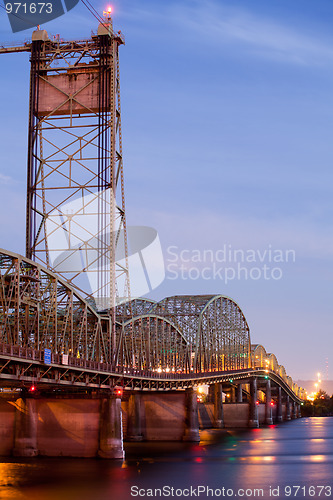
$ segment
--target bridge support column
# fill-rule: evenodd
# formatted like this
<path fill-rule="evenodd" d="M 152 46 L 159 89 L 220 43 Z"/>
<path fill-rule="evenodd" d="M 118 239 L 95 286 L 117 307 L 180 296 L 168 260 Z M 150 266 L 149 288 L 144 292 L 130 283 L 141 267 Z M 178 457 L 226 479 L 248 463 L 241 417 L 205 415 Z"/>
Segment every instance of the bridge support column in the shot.
<path fill-rule="evenodd" d="M 243 395 L 242 388 L 242 384 L 239 384 L 237 387 L 237 403 L 242 403 L 243 401 Z"/>
<path fill-rule="evenodd" d="M 198 411 L 197 396 L 197 392 L 192 389 L 194 388 L 188 388 L 186 391 L 186 415 L 185 424 L 186 426 L 185 433 L 182 440 L 187 441 L 199 442 L 200 440 L 199 430 Z"/>
<path fill-rule="evenodd" d="M 281 422 L 283 421 L 282 408 L 282 391 L 281 386 L 278 386 L 278 392 L 277 409 L 277 422 Z"/>
<path fill-rule="evenodd" d="M 217 428 L 223 428 L 224 426 L 223 404 L 222 395 L 222 383 L 217 383 L 215 384 L 214 385 L 214 427 Z"/>
<path fill-rule="evenodd" d="M 142 399 L 140 393 L 136 392 L 130 396 L 128 404 L 128 412 L 127 435 L 127 441 L 142 441 L 143 437 L 143 425 L 142 418 L 143 420 L 142 409 Z"/>
<path fill-rule="evenodd" d="M 298 418 L 301 418 L 302 417 L 301 410 L 301 405 L 298 405 Z"/>
<path fill-rule="evenodd" d="M 265 411 L 265 422 L 268 426 L 273 424 L 272 414 L 271 397 L 271 383 L 270 379 L 267 379 L 266 384 L 266 392 Z"/>
<path fill-rule="evenodd" d="M 37 423 L 36 400 L 31 398 L 21 399 L 21 398 L 16 401 L 15 423 L 15 430 L 13 456 L 32 457 L 38 455 L 37 442 Z"/>
<path fill-rule="evenodd" d="M 251 398 L 249 412 L 250 412 L 249 417 L 249 427 L 252 428 L 258 428 L 259 426 L 258 414 L 257 397 L 257 380 L 258 379 L 254 378 L 250 380 L 250 394 Z"/>
<path fill-rule="evenodd" d="M 230 398 L 230 402 L 232 403 L 236 403 L 236 390 L 234 386 L 231 387 Z"/>
<path fill-rule="evenodd" d="M 121 398 L 109 397 L 101 400 L 100 428 L 99 447 L 98 454 L 101 458 L 116 459 L 124 459 L 122 423 L 121 404 Z"/>
<path fill-rule="evenodd" d="M 286 397 L 286 411 L 285 416 L 286 414 L 285 418 L 287 421 L 291 420 L 290 407 L 290 399 L 288 394 Z"/>
<path fill-rule="evenodd" d="M 295 401 L 293 401 L 292 404 L 292 419 L 297 419 L 297 406 Z"/>

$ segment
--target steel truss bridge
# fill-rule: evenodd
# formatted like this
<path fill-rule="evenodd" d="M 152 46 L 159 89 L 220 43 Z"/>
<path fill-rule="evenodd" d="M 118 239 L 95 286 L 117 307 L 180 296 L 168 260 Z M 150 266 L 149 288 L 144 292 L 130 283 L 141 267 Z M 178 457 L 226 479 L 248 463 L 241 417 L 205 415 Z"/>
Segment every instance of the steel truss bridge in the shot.
<path fill-rule="evenodd" d="M 116 316 L 116 336 L 113 335 L 112 316 L 107 312 L 99 313 L 64 280 L 39 264 L 21 256 L 4 250 L 0 250 L 0 386 L 5 387 L 29 387 L 32 383 L 45 390 L 60 391 L 110 391 L 119 386 L 125 389 L 168 390 L 183 389 L 201 384 L 228 383 L 248 383 L 254 378 L 269 379 L 282 388 L 294 401 L 299 403 L 306 398 L 305 391 L 297 386 L 287 374 L 285 368 L 279 364 L 274 354 L 267 353 L 262 345 L 251 345 L 249 327 L 240 307 L 231 299 L 222 295 L 210 296 L 176 296 L 166 298 L 159 302 L 140 299 L 118 306 Z"/>

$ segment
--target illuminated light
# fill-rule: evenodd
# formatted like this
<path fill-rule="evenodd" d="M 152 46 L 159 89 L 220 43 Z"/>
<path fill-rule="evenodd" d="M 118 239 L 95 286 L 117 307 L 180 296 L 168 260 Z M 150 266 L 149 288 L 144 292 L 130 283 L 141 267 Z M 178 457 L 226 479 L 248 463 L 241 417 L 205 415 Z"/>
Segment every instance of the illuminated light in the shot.
<path fill-rule="evenodd" d="M 170 372 L 170 368 L 168 366 L 165 371 L 168 373 Z"/>
<path fill-rule="evenodd" d="M 161 373 L 162 372 L 162 368 L 160 366 L 157 370 L 158 373 Z"/>
<path fill-rule="evenodd" d="M 321 462 L 325 460 L 325 456 L 323 455 L 314 455 L 310 457 L 310 460 L 313 461 L 317 462 Z"/>
<path fill-rule="evenodd" d="M 33 385 L 29 388 L 29 392 L 35 392 L 37 388 L 35 387 L 37 386 Z"/>
<path fill-rule="evenodd" d="M 274 402 L 271 402 L 270 405 L 273 406 L 274 406 Z"/>
<path fill-rule="evenodd" d="M 230 394 L 227 394 L 226 397 L 230 397 Z"/>
<path fill-rule="evenodd" d="M 257 405 L 261 404 L 260 403 L 257 399 L 256 404 Z"/>
<path fill-rule="evenodd" d="M 110 6 L 109 5 L 106 11 L 103 11 L 103 16 L 110 19 L 112 11 L 112 7 Z"/>
<path fill-rule="evenodd" d="M 123 389 L 120 387 L 115 387 L 114 390 L 114 394 L 119 397 L 122 397 L 123 393 Z"/>
<path fill-rule="evenodd" d="M 205 393 L 204 392 L 204 390 L 203 386 L 198 386 L 197 392 L 201 394 Z"/>

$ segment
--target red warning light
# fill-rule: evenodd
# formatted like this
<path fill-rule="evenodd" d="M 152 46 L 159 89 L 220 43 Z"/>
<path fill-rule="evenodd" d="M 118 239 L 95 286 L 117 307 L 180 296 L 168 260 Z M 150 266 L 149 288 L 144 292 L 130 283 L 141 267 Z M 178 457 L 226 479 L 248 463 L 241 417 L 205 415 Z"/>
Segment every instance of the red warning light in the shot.
<path fill-rule="evenodd" d="M 257 405 L 261 404 L 260 403 L 257 399 L 256 404 Z"/>
<path fill-rule="evenodd" d="M 29 391 L 30 392 L 35 392 L 37 388 L 35 387 L 37 386 L 34 385 L 30 386 Z"/>
<path fill-rule="evenodd" d="M 119 396 L 117 397 L 122 397 L 123 393 L 123 389 L 120 387 L 115 387 L 114 390 L 114 395 Z"/>
<path fill-rule="evenodd" d="M 274 406 L 274 402 L 273 401 L 269 404 L 272 406 Z"/>

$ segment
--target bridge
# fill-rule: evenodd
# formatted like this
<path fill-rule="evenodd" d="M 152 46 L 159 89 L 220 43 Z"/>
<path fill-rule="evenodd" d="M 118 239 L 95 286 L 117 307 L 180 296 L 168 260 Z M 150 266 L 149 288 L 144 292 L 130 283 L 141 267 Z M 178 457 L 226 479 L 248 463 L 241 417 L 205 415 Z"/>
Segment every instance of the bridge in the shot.
<path fill-rule="evenodd" d="M 300 415 L 300 406 L 306 397 L 305 391 L 294 383 L 272 353 L 267 353 L 263 345 L 251 344 L 249 325 L 236 301 L 222 295 L 184 296 L 169 297 L 157 302 L 144 299 L 137 299 L 117 306 L 115 329 L 109 311 L 99 312 L 62 278 L 35 262 L 11 252 L 0 250 L 0 383 L 3 396 L 10 397 L 19 415 L 16 419 L 16 443 L 14 450 L 17 455 L 36 454 L 36 444 L 31 445 L 30 441 L 36 441 L 38 432 L 34 427 L 38 427 L 38 401 L 52 400 L 58 404 L 71 398 L 75 401 L 98 401 L 103 423 L 102 428 L 117 440 L 118 446 L 110 445 L 110 436 L 104 436 L 101 456 L 121 456 L 122 452 L 123 429 L 121 413 L 126 413 L 126 434 L 129 439 L 138 440 L 143 434 L 142 409 L 154 393 L 155 403 L 166 398 L 182 408 L 183 414 L 180 419 L 182 439 L 197 441 L 199 437 L 198 387 L 208 386 L 207 405 L 211 404 L 211 426 L 222 427 L 226 424 L 225 414 L 236 411 L 243 411 L 243 425 L 259 426 L 260 407 L 264 408 L 261 422 L 269 424 Z M 22 436 L 22 428 L 31 430 L 32 437 Z"/>
<path fill-rule="evenodd" d="M 241 308 L 233 299 L 222 295 L 172 296 L 157 302 L 144 299 L 130 300 L 129 261 L 125 209 L 121 121 L 119 62 L 118 49 L 126 42 L 120 31 L 115 33 L 110 16 L 101 22 L 90 40 L 72 41 L 50 38 L 45 30 L 34 30 L 31 41 L 19 47 L 0 47 L 0 53 L 30 52 L 30 82 L 26 232 L 26 257 L 0 249 L 0 455 L 35 456 L 63 456 L 124 458 L 123 440 L 184 440 L 196 442 L 200 441 L 199 428 L 256 427 L 299 417 L 301 404 L 306 397 L 304 390 L 295 384 L 274 354 L 268 353 L 262 345 L 251 344 L 250 329 Z"/>

